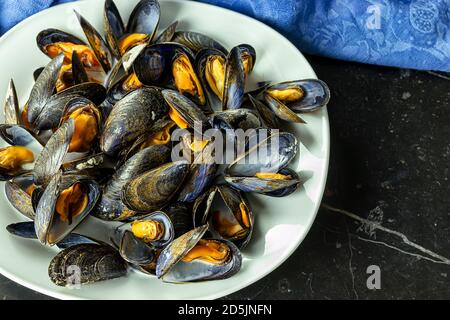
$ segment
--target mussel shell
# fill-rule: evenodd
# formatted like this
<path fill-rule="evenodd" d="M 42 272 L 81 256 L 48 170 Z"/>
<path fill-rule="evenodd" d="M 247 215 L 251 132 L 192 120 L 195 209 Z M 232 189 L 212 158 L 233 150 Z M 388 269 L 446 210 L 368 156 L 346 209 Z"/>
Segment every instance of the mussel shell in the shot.
<path fill-rule="evenodd" d="M 300 123 L 307 123 L 287 106 L 285 104 L 265 93 L 264 96 L 267 105 L 277 117 L 281 119 L 289 122 Z"/>
<path fill-rule="evenodd" d="M 34 226 L 34 222 L 30 221 L 31 222 L 21 222 L 8 225 L 5 229 L 11 234 L 22 238 L 29 239 L 38 239 L 35 230 Z M 96 241 L 87 237 L 75 233 L 71 233 L 63 239 L 57 243 L 58 248 L 63 249 L 79 244 L 93 243 L 97 243 Z"/>
<path fill-rule="evenodd" d="M 245 131 L 249 129 L 254 129 L 262 127 L 262 122 L 256 113 L 252 110 L 244 108 L 239 108 L 241 109 L 229 110 L 214 113 L 212 119 L 213 127 L 219 129 L 241 129 Z"/>
<path fill-rule="evenodd" d="M 152 88 L 142 88 L 128 94 L 114 106 L 109 116 L 106 120 L 100 141 L 100 146 L 102 151 L 109 155 L 115 155 L 123 149 L 128 146 L 139 136 L 148 132 L 156 121 L 167 114 L 167 106 L 158 89 Z"/>
<path fill-rule="evenodd" d="M 42 67 L 40 67 L 36 69 L 33 73 L 33 77 L 34 81 L 38 81 L 37 80 L 39 76 L 43 71 L 46 68 Z"/>
<path fill-rule="evenodd" d="M 247 176 L 248 177 L 254 177 L 259 172 L 268 172 L 275 173 L 284 168 L 293 160 L 299 150 L 297 138 L 293 134 L 286 132 L 278 132 L 280 133 L 269 132 L 266 137 L 262 136 L 261 129 L 256 132 L 258 136 L 258 142 L 251 146 L 250 150 L 239 156 L 226 170 L 227 175 L 237 177 Z M 273 147 L 271 143 L 277 143 Z"/>
<path fill-rule="evenodd" d="M 169 148 L 163 145 L 155 145 L 142 150 L 126 161 L 115 173 L 112 178 L 108 181 L 104 187 L 102 196 L 95 209 L 92 214 L 104 220 L 120 220 L 128 218 L 134 212 L 127 210 L 121 199 L 121 194 L 123 186 L 129 181 L 135 177 L 149 170 L 169 161 L 171 152 Z"/>
<path fill-rule="evenodd" d="M 177 238 L 168 246 L 162 251 L 158 259 L 157 263 L 156 274 L 159 279 L 172 269 L 174 265 L 186 255 L 198 242 L 201 239 L 208 229 L 208 225 L 204 225 L 191 230 Z"/>
<path fill-rule="evenodd" d="M 255 48 L 248 44 L 242 44 L 238 46 L 241 52 L 241 57 L 244 57 L 242 56 L 247 55 L 251 57 L 251 61 L 250 62 L 251 64 L 249 69 L 249 73 L 252 71 L 255 65 L 256 61 L 256 52 Z"/>
<path fill-rule="evenodd" d="M 52 245 L 57 243 L 70 233 L 90 212 L 95 206 L 100 196 L 100 186 L 93 180 L 86 180 L 74 177 L 71 181 L 63 181 L 59 172 L 52 179 L 40 198 L 36 209 L 35 222 L 35 228 L 37 236 L 41 243 L 48 245 Z M 56 202 L 61 191 L 77 182 L 82 183 L 88 190 L 88 203 L 85 209 L 78 215 L 72 218 L 72 222 L 65 222 L 59 219 L 58 215 L 55 211 Z"/>
<path fill-rule="evenodd" d="M 118 10 L 113 0 L 106 0 L 104 6 L 104 15 L 103 19 L 104 29 L 105 38 L 110 49 L 114 56 L 118 58 L 120 57 L 120 52 L 118 48 L 118 40 L 122 38 L 125 33 L 125 27 L 119 11 Z"/>
<path fill-rule="evenodd" d="M 73 119 L 69 119 L 51 136 L 44 148 L 40 153 L 36 160 L 33 172 L 34 176 L 35 185 L 46 185 L 55 175 L 59 171 L 65 157 L 69 148 L 69 145 L 73 135 L 75 125 Z"/>
<path fill-rule="evenodd" d="M 89 82 L 89 78 L 85 68 L 83 64 L 80 60 L 76 51 L 73 51 L 72 56 L 72 74 L 74 86 L 82 83 Z"/>
<path fill-rule="evenodd" d="M 75 98 L 83 97 L 92 101 L 96 105 L 100 105 L 104 100 L 106 96 L 106 89 L 100 84 L 92 82 L 86 82 L 71 87 L 62 91 L 52 96 L 47 102 L 35 120 L 35 126 L 40 130 L 47 130 L 56 128 L 60 122 L 66 106 L 68 102 Z"/>
<path fill-rule="evenodd" d="M 179 115 L 186 121 L 190 128 L 191 128 L 202 134 L 203 130 L 207 129 L 209 126 L 209 122 L 207 117 L 197 105 L 189 99 L 176 91 L 169 89 L 162 90 L 162 94 L 164 98 L 169 105 L 176 110 Z"/>
<path fill-rule="evenodd" d="M 4 120 L 6 124 L 21 124 L 20 108 L 19 105 L 16 88 L 15 89 L 14 81 L 11 79 L 9 83 L 5 101 L 4 108 Z"/>
<path fill-rule="evenodd" d="M 212 48 L 220 51 L 225 54 L 228 53 L 224 46 L 215 40 L 203 34 L 197 32 L 183 31 L 178 31 L 173 35 L 172 41 L 182 44 L 190 48 L 192 51 L 197 52 L 203 49 L 208 48 Z"/>
<path fill-rule="evenodd" d="M 145 34 L 150 35 L 151 40 L 152 39 L 158 27 L 160 18 L 160 6 L 158 0 L 141 0 L 135 7 L 132 12 L 130 16 L 129 21 L 126 28 L 127 33 L 134 33 Z"/>
<path fill-rule="evenodd" d="M 133 66 L 134 71 L 139 80 L 144 84 L 148 85 L 159 84 L 165 80 L 169 72 L 174 55 L 179 51 L 188 52 L 186 48 L 176 43 L 160 43 L 147 46 L 134 61 Z"/>
<path fill-rule="evenodd" d="M 166 206 L 163 210 L 170 219 L 172 223 L 174 230 L 174 237 L 177 238 L 188 231 L 193 229 L 192 218 L 192 214 L 186 205 L 182 203 L 176 202 L 178 203 L 173 203 Z"/>
<path fill-rule="evenodd" d="M 103 69 L 107 73 L 110 71 L 112 63 L 112 55 L 107 45 L 101 36 L 95 28 L 82 16 L 75 10 L 75 13 L 80 24 L 88 41 Z"/>
<path fill-rule="evenodd" d="M 127 266 L 117 251 L 108 245 L 100 244 L 79 244 L 63 250 L 56 255 L 50 263 L 48 271 L 51 281 L 59 286 L 68 286 L 72 284 L 70 282 L 73 277 L 72 273 L 76 267 L 80 272 L 78 280 L 79 284 L 83 284 L 116 278 L 123 276 L 127 273 Z"/>
<path fill-rule="evenodd" d="M 33 185 L 34 179 L 32 174 L 28 174 L 13 178 L 12 180 L 5 183 L 5 193 L 8 200 L 11 205 L 21 213 L 28 218 L 33 220 L 35 215 L 32 203 L 31 197 L 25 190 L 29 187 Z"/>
<path fill-rule="evenodd" d="M 287 180 L 271 179 L 261 179 L 257 177 L 237 177 L 225 176 L 225 181 L 235 188 L 244 192 L 252 192 L 266 195 L 276 197 L 283 197 L 288 195 L 295 191 L 298 187 L 301 182 L 297 174 L 293 171 L 287 168 L 283 168 L 279 173 L 290 175 L 291 179 Z"/>
<path fill-rule="evenodd" d="M 144 216 L 139 216 L 133 217 L 129 223 L 123 225 L 118 229 L 127 229 L 131 228 L 131 224 L 136 221 L 149 221 L 147 220 L 157 221 L 164 225 L 164 234 L 161 239 L 153 241 L 150 243 L 153 248 L 162 249 L 174 240 L 174 229 L 173 224 L 171 220 L 168 215 L 161 211 L 156 211 Z"/>
<path fill-rule="evenodd" d="M 170 42 L 173 38 L 176 31 L 176 29 L 178 25 L 178 21 L 174 21 L 174 22 L 170 24 L 167 28 L 162 31 L 155 41 L 155 43 L 161 43 Z"/>
<path fill-rule="evenodd" d="M 122 200 L 127 207 L 132 210 L 144 212 L 149 212 L 160 209 L 166 205 L 179 189 L 188 173 L 189 165 L 181 162 L 175 162 L 166 164 L 151 170 L 141 175 L 136 177 L 130 181 L 123 187 L 122 196 Z"/>
<path fill-rule="evenodd" d="M 214 56 L 221 56 L 225 62 L 227 58 L 225 54 L 219 50 L 210 48 L 206 48 L 208 49 L 203 49 L 198 52 L 195 59 L 195 65 L 198 72 L 198 76 L 203 86 L 208 103 L 211 109 L 215 111 L 222 111 L 222 104 L 221 97 L 217 97 L 210 87 L 206 78 L 205 72 L 206 70 L 206 64 L 209 57 Z"/>
<path fill-rule="evenodd" d="M 33 86 L 28 102 L 28 110 L 27 114 L 29 123 L 34 124 L 35 121 L 40 114 L 51 97 L 54 91 L 56 84 L 64 59 L 64 55 L 60 54 L 49 62 L 49 63 L 40 74 Z"/>
<path fill-rule="evenodd" d="M 155 258 L 154 248 L 148 245 L 141 239 L 135 237 L 131 231 L 125 230 L 122 234 L 121 240 L 119 246 L 119 252 L 122 258 L 129 263 L 137 265 L 146 264 L 150 263 Z"/>
<path fill-rule="evenodd" d="M 305 80 L 289 81 L 275 84 L 267 88 L 266 90 L 275 89 L 281 89 L 289 87 L 294 86 L 300 87 L 303 91 L 305 95 L 303 98 L 296 102 L 288 104 L 289 108 L 296 112 L 302 113 L 311 112 L 316 110 L 324 106 L 329 102 L 330 98 L 330 91 L 326 83 L 320 80 L 316 79 L 303 79 Z"/>
<path fill-rule="evenodd" d="M 40 140 L 38 136 L 26 128 L 20 125 L 0 124 L 0 137 L 7 143 L 12 146 L 21 146 L 26 147 L 33 151 L 35 155 L 39 154 L 43 148 L 43 144 Z"/>
<path fill-rule="evenodd" d="M 51 44 L 54 44 L 60 42 L 64 42 L 71 43 L 79 45 L 86 45 L 86 43 L 80 39 L 73 35 L 68 33 L 61 30 L 50 28 L 51 29 L 46 29 L 40 32 L 37 36 L 36 41 L 39 48 L 44 54 L 48 55 L 46 47 Z"/>
<path fill-rule="evenodd" d="M 273 112 L 271 110 L 267 105 L 260 101 L 254 98 L 249 94 L 248 96 L 251 103 L 258 114 L 260 119 L 262 120 L 265 127 L 273 129 L 279 129 L 279 123 L 276 117 L 273 116 Z"/>
<path fill-rule="evenodd" d="M 236 109 L 241 107 L 244 99 L 245 85 L 245 79 L 244 68 L 241 56 L 241 51 L 239 47 L 234 47 L 230 52 L 227 59 L 225 70 L 225 80 L 223 96 L 222 101 L 223 110 Z"/>
<path fill-rule="evenodd" d="M 230 257 L 226 263 L 218 265 L 208 263 L 196 260 L 189 262 L 180 261 L 173 266 L 169 272 L 162 276 L 162 281 L 170 283 L 177 283 L 192 282 L 216 280 L 220 280 L 228 278 L 240 271 L 242 264 L 242 256 L 237 246 L 230 241 L 222 240 L 213 240 L 215 241 L 225 243 L 230 249 Z"/>

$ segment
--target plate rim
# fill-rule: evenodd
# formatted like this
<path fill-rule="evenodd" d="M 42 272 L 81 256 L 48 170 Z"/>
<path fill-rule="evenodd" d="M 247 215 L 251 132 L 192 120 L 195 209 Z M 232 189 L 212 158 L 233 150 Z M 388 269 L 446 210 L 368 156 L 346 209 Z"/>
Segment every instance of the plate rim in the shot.
<path fill-rule="evenodd" d="M 324 125 L 322 129 L 322 147 L 325 147 L 322 169 L 323 174 L 319 182 L 320 186 L 320 190 L 317 205 L 315 205 L 314 212 L 304 229 L 303 235 L 297 239 L 297 243 L 286 255 L 270 268 L 259 274 L 255 277 L 237 284 L 219 292 L 207 295 L 201 298 L 207 300 L 217 299 L 236 292 L 243 289 L 267 276 L 278 268 L 297 250 L 308 234 L 316 218 L 322 202 L 329 170 L 330 148 L 330 130 L 327 106 L 323 106 L 323 115 Z M 244 19 L 249 20 L 263 28 L 269 29 L 276 33 L 285 43 L 285 45 L 290 47 L 296 51 L 306 62 L 315 78 L 317 79 L 317 75 L 309 62 L 300 50 L 288 39 L 282 34 L 270 26 L 254 18 L 238 12 L 225 8 L 201 2 L 177 0 L 158 0 L 161 2 L 170 2 L 181 3 L 184 5 L 192 5 L 202 7 L 212 7 L 216 10 L 223 11 L 239 16 Z M 45 288 L 25 280 L 6 270 L 0 264 L 0 273 L 7 278 L 25 287 L 37 292 L 57 299 L 66 300 L 85 300 L 90 299 Z M 63 3 L 50 7 L 24 19 L 9 30 L 0 37 L 0 46 L 2 46 L 3 42 L 22 27 L 43 15 L 60 7 L 71 7 L 76 3 L 92 1 L 93 0 L 80 0 L 72 2 Z M 95 0 L 100 2 L 105 0 Z"/>

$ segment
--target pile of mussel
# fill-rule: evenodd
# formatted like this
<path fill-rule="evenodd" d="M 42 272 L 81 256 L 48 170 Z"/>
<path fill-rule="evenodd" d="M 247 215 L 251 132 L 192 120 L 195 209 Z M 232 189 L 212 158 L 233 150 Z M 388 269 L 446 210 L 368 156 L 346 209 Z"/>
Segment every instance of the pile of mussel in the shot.
<path fill-rule="evenodd" d="M 123 276 L 132 269 L 175 283 L 228 278 L 239 271 L 242 263 L 241 250 L 251 241 L 255 217 L 245 193 L 251 192 L 274 197 L 284 197 L 295 191 L 301 182 L 297 173 L 287 166 L 298 153 L 298 141 L 294 135 L 283 130 L 283 122 L 305 123 L 300 114 L 315 111 L 328 103 L 330 94 L 326 84 L 316 79 L 259 83 L 256 89 L 248 90 L 248 81 L 256 62 L 256 53 L 252 45 L 242 44 L 228 50 L 220 43 L 204 34 L 177 30 L 177 21 L 159 33 L 160 6 L 157 0 L 142 0 L 136 5 L 125 25 L 113 0 L 105 0 L 103 37 L 78 11 L 76 15 L 87 41 L 59 29 L 45 29 L 37 35 L 37 47 L 52 60 L 34 72 L 35 83 L 25 104 L 20 106 L 13 80 L 9 85 L 4 110 L 4 123 L 0 125 L 0 136 L 6 146 L 0 149 L 0 179 L 4 182 L 8 201 L 29 220 L 6 227 L 12 235 L 40 241 L 43 245 L 56 246 L 62 249 L 49 264 L 49 277 L 56 285 L 67 286 L 72 268 L 80 268 L 79 282 L 84 284 Z M 207 156 L 214 145 L 212 139 L 195 139 L 196 123 L 201 130 L 215 129 L 228 140 L 229 129 L 264 129 L 265 135 L 255 130 L 257 148 L 245 148 L 231 164 L 224 165 Z M 107 237 L 100 239 L 84 234 L 79 227 L 94 219 L 103 219 Z M 277 147 L 256 162 L 246 162 L 260 147 L 270 147 L 276 139 Z M 184 161 L 172 161 L 174 149 L 193 151 Z M 172 134 L 181 127 L 185 133 L 179 141 L 172 140 Z M 197 162 L 192 154 L 200 155 L 212 161 Z"/>

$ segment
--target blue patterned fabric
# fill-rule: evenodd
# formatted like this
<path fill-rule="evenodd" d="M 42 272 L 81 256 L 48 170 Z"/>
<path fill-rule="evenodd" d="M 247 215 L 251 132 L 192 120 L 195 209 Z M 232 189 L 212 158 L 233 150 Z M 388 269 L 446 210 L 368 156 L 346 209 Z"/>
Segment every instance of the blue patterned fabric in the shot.
<path fill-rule="evenodd" d="M 366 63 L 409 68 L 446 71 L 450 73 L 450 0 L 250 0 L 197 0 L 203 2 L 228 8 L 256 18 L 275 28 L 287 37 L 301 50 L 308 53 L 341 59 Z M 28 16 L 57 3 L 68 2 L 72 0 L 0 0 L 0 35 Z"/>

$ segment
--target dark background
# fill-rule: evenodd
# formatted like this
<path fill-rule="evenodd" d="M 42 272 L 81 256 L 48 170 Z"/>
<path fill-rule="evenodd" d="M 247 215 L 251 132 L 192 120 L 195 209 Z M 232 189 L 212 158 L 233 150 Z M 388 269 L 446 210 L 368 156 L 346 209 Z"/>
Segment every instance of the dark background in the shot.
<path fill-rule="evenodd" d="M 449 180 L 450 154 L 450 75 L 439 73 L 378 67 L 307 56 L 318 76 L 330 86 L 332 99 L 328 107 L 331 131 L 331 153 L 329 175 L 321 209 L 311 230 L 296 252 L 279 268 L 258 282 L 224 299 L 450 299 L 450 244 L 450 184 Z M 46 299 L 47 297 L 20 286 L 0 275 L 0 297 L 4 299 Z M 368 290 L 366 283 L 369 276 L 366 272 L 369 265 L 379 266 L 381 273 L 381 290 Z"/>

